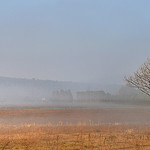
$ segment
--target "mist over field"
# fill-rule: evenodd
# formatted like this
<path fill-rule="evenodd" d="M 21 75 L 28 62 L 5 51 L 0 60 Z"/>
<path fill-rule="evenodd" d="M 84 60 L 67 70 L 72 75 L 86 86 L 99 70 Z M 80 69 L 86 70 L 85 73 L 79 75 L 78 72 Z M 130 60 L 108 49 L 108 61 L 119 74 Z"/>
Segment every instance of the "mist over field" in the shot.
<path fill-rule="evenodd" d="M 52 108 L 59 107 L 68 108 L 73 107 L 80 108 L 109 108 L 136 107 L 141 106 L 146 107 L 149 102 L 149 98 L 137 90 L 124 85 L 119 85 L 115 84 L 105 85 L 93 83 L 85 83 L 61 81 L 44 80 L 34 79 L 36 78 L 31 79 L 0 77 L 0 99 L 1 107 L 20 107 L 18 106 L 24 107 L 28 106 L 40 107 L 38 106 Z"/>
<path fill-rule="evenodd" d="M 150 51 L 150 0 L 38 0 L 1 0 L 0 3 L 0 149 L 5 150 L 61 150 L 117 150 L 121 149 L 140 150 L 150 150 L 150 61 L 149 57 Z"/>
<path fill-rule="evenodd" d="M 115 109 L 132 108 L 149 108 L 149 97 L 136 89 L 127 86 L 124 77 L 132 75 L 145 60 L 148 56 L 150 48 L 149 39 L 150 41 L 150 16 L 149 1 L 129 0 L 124 1 L 120 0 L 113 1 L 107 0 L 96 1 L 84 0 L 83 1 L 77 0 L 50 0 L 30 0 L 22 1 L 17 0 L 8 2 L 4 1 L 0 2 L 0 91 L 0 109 L 23 108 L 29 108 L 33 107 L 51 109 L 59 109 L 87 108 L 91 109 L 95 108 L 100 109 L 111 108 Z"/>
<path fill-rule="evenodd" d="M 120 0 L 112 1 L 108 0 L 104 1 L 97 1 L 92 2 L 88 0 L 79 1 L 79 0 L 50 1 L 46 0 L 42 1 L 29 0 L 21 2 L 18 0 L 14 1 L 2 1 L 0 7 L 0 69 L 0 106 L 25 105 L 44 105 L 49 106 L 56 105 L 67 106 L 95 105 L 98 107 L 110 107 L 116 104 L 117 107 L 122 107 L 118 103 L 125 104 L 127 103 L 132 104 L 134 103 L 141 104 L 143 100 L 143 105 L 147 104 L 148 98 L 135 90 L 125 88 L 126 84 L 123 76 L 132 74 L 145 60 L 148 56 L 150 45 L 149 43 L 150 35 L 149 31 L 150 25 L 148 1 L 118 1 Z"/>

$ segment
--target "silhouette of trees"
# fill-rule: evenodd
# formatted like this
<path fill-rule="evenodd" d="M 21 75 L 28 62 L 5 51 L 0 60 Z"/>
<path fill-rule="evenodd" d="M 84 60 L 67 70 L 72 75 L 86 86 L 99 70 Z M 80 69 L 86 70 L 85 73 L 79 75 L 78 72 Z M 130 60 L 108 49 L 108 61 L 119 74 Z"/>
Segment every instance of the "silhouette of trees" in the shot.
<path fill-rule="evenodd" d="M 63 102 L 72 102 L 73 101 L 73 97 L 71 91 L 69 90 L 57 90 L 52 93 L 52 97 L 53 101 L 57 101 L 56 102 L 58 101 Z"/>
<path fill-rule="evenodd" d="M 147 61 L 132 75 L 134 76 L 125 77 L 126 82 L 127 80 L 128 85 L 132 87 L 137 88 L 144 93 L 149 96 L 150 96 L 150 59 L 147 59 Z"/>

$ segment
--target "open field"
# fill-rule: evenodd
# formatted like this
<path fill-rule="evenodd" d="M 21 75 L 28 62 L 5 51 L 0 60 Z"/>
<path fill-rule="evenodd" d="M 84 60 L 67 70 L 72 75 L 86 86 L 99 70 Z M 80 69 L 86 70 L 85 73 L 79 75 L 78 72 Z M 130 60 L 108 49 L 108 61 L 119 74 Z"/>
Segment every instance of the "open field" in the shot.
<path fill-rule="evenodd" d="M 8 149 L 29 150 L 90 150 L 116 150 L 121 149 L 128 150 L 138 150 L 142 149 L 146 150 L 150 149 L 150 117 L 149 119 L 150 110 L 146 109 L 110 109 L 88 110 L 82 110 L 78 109 L 70 110 L 48 110 L 32 109 L 20 110 L 17 109 L 13 110 L 0 110 L 0 149 L 4 150 Z"/>
<path fill-rule="evenodd" d="M 115 150 L 121 149 L 128 150 L 126 149 L 133 150 L 138 150 L 142 149 L 146 150 L 150 149 L 150 126 L 136 126 L 116 124 L 111 124 L 107 125 L 101 124 L 93 124 L 90 121 L 89 124 L 68 125 L 63 126 L 61 122 L 57 125 L 53 126 L 51 124 L 47 125 L 30 125 L 30 124 L 22 126 L 1 126 L 0 131 L 0 149 L 10 149 L 15 150 L 13 149 L 26 150 L 87 150 Z"/>
<path fill-rule="evenodd" d="M 18 109 L 10 109 L 0 110 L 0 124 L 15 125 L 29 124 L 33 124 L 34 123 L 39 125 L 42 124 L 46 124 L 50 123 L 55 125 L 56 124 L 60 121 L 64 123 L 69 123 L 76 124 L 79 122 L 86 123 L 90 121 L 88 120 L 91 120 L 95 123 L 101 122 L 102 123 L 120 123 L 139 124 L 143 124 L 147 123 L 150 124 L 150 109 L 143 108 L 143 109 L 136 108 L 132 109 L 133 108 L 127 109 L 60 109 L 56 110 L 48 109 L 44 109 L 40 108 L 36 109 L 20 109 L 16 108 Z"/>

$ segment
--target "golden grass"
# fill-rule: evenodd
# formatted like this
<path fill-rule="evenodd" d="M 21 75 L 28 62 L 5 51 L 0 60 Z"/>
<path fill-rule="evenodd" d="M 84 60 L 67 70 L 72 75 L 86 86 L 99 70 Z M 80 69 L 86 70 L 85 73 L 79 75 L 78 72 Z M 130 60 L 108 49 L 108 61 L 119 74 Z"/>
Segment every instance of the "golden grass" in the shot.
<path fill-rule="evenodd" d="M 0 149 L 5 150 L 11 149 L 12 150 L 18 149 L 19 150 L 117 150 L 121 149 L 125 150 L 129 149 L 140 150 L 146 150 L 150 149 L 150 125 L 134 125 L 110 124 L 99 124 L 101 123 L 94 124 L 90 120 L 88 124 L 80 123 L 76 125 L 71 125 L 73 124 L 68 123 L 64 125 L 60 122 L 56 125 L 49 124 L 45 125 L 25 124 L 20 126 L 10 125 L 0 125 Z"/>

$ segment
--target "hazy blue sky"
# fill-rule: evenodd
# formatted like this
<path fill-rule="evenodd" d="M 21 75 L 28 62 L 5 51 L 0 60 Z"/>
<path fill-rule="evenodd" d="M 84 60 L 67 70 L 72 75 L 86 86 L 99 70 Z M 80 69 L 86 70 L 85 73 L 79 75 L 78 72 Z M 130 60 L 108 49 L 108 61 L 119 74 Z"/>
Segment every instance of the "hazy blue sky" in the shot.
<path fill-rule="evenodd" d="M 0 76 L 34 78 L 57 80 L 77 81 L 105 83 L 122 83 L 123 81 L 124 75 L 132 74 L 150 55 L 150 0 L 23 0 L 1 0 L 0 3 Z"/>

